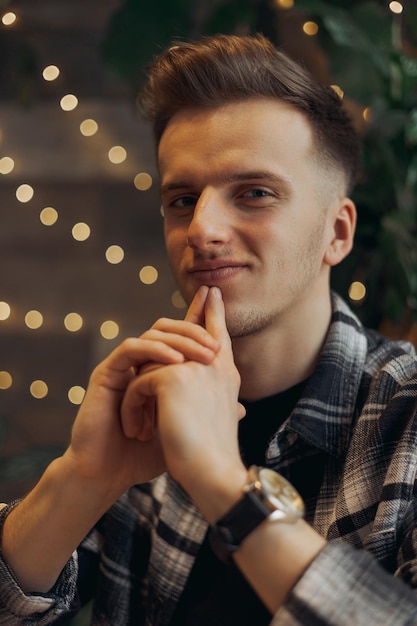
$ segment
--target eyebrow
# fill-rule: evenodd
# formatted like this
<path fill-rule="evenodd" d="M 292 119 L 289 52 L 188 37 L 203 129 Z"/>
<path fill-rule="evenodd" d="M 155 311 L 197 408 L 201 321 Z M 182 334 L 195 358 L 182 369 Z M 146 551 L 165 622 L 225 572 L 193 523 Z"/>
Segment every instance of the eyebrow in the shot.
<path fill-rule="evenodd" d="M 291 186 L 291 182 L 289 178 L 280 174 L 266 170 L 249 171 L 235 172 L 231 174 L 222 174 L 216 178 L 216 182 L 222 184 L 226 184 L 238 182 L 256 181 L 267 180 L 286 188 L 289 190 Z M 191 186 L 189 182 L 179 180 L 166 183 L 161 185 L 160 190 L 161 196 L 171 191 L 188 188 Z"/>

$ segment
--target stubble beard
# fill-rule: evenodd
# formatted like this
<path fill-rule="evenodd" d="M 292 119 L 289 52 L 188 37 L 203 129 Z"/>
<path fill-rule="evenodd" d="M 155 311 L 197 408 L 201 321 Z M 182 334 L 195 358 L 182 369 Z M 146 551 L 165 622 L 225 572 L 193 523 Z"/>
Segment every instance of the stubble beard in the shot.
<path fill-rule="evenodd" d="M 277 278 L 276 291 L 269 296 L 269 309 L 262 309 L 260 305 L 247 303 L 243 305 L 237 302 L 228 307 L 227 300 L 227 290 L 223 295 L 225 303 L 226 324 L 231 340 L 256 335 L 280 323 L 280 319 L 286 317 L 300 299 L 304 299 L 304 295 L 309 292 L 318 279 L 322 257 L 322 247 L 325 224 L 325 213 L 323 212 L 308 238 L 293 257 L 293 263 L 297 270 L 291 281 L 283 280 L 282 284 Z M 277 277 L 283 276 L 288 269 L 285 263 L 277 261 L 274 272 Z M 185 296 L 185 291 L 180 288 L 182 295 L 189 305 L 192 299 Z M 181 284 L 177 276 L 177 285 Z"/>
<path fill-rule="evenodd" d="M 273 316 L 256 308 L 255 306 L 247 307 L 245 311 L 231 312 L 233 311 L 228 312 L 228 308 L 226 303 L 226 325 L 231 339 L 236 339 L 255 335 L 262 332 L 273 324 Z"/>
<path fill-rule="evenodd" d="M 297 269 L 297 273 L 293 281 L 285 282 L 284 293 L 278 293 L 281 287 L 277 280 L 276 292 L 271 295 L 269 302 L 271 306 L 268 310 L 261 309 L 259 305 L 239 306 L 233 312 L 233 307 L 228 309 L 226 299 L 226 323 L 230 337 L 234 339 L 251 336 L 261 333 L 271 327 L 279 325 L 283 318 L 288 319 L 288 314 L 296 308 L 298 302 L 309 299 L 309 295 L 318 281 L 322 259 L 322 247 L 325 222 L 323 214 L 311 233 L 303 248 L 299 249 L 293 261 Z M 278 261 L 275 271 L 277 276 L 282 276 L 286 269 Z"/>

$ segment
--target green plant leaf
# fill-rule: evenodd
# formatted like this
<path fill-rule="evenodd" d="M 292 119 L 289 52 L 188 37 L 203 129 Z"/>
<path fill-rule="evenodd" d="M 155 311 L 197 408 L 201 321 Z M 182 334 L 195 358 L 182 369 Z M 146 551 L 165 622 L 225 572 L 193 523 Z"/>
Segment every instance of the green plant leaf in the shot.
<path fill-rule="evenodd" d="M 406 186 L 410 189 L 414 189 L 413 197 L 416 198 L 417 194 L 417 153 L 411 160 L 407 169 L 406 180 Z"/>
<path fill-rule="evenodd" d="M 405 127 L 405 136 L 408 143 L 412 145 L 417 145 L 417 108 L 412 110 L 409 116 L 408 121 Z"/>
<path fill-rule="evenodd" d="M 366 282 L 368 295 L 358 314 L 366 324 L 377 325 L 384 315 L 397 322 L 410 307 L 416 320 L 417 246 L 417 59 L 405 51 L 417 48 L 417 8 L 408 3 L 401 18 L 404 34 L 411 45 L 401 51 L 398 36 L 399 18 L 390 12 L 386 0 L 295 0 L 293 12 L 316 20 L 320 26 L 316 44 L 325 52 L 333 82 L 341 86 L 349 103 L 370 107 L 371 119 L 363 130 L 363 156 L 361 178 L 353 196 L 358 208 L 358 223 L 354 249 L 341 267 L 333 269 L 332 286 L 346 295 L 349 283 L 355 276 Z M 110 24 L 105 46 L 109 66 L 127 79 L 136 90 L 139 69 L 146 64 L 160 47 L 165 47 L 174 36 L 187 38 L 194 33 L 234 32 L 243 26 L 243 32 L 262 31 L 279 45 L 277 25 L 280 12 L 275 15 L 272 2 L 265 0 L 161 0 L 154 3 L 145 3 L 141 0 L 125 0 Z M 197 19 L 200 9 L 205 9 L 204 19 Z"/>
<path fill-rule="evenodd" d="M 161 0 L 145 3 L 141 0 L 125 0 L 124 4 L 113 16 L 108 26 L 103 47 L 103 52 L 109 68 L 122 77 L 135 82 L 141 69 L 151 61 L 152 57 L 159 49 L 168 45 L 174 37 L 184 38 L 189 33 L 190 23 L 191 1 L 173 2 L 169 0 Z"/>

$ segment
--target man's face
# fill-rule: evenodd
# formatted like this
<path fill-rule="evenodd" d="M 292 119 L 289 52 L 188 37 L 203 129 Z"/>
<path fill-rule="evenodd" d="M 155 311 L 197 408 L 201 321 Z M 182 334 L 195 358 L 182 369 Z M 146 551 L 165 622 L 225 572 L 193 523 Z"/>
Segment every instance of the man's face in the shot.
<path fill-rule="evenodd" d="M 331 213 L 324 201 L 325 175 L 315 161 L 311 130 L 305 117 L 287 104 L 267 99 L 252 99 L 211 109 L 186 109 L 174 116 L 164 132 L 159 147 L 159 164 L 162 182 L 162 201 L 165 217 L 165 237 L 169 259 L 180 290 L 188 304 L 200 285 L 219 286 L 225 302 L 227 326 L 232 337 L 248 335 L 278 323 L 283 323 L 300 309 L 307 315 L 309 306 L 328 289 L 328 267 L 323 259 L 326 249 L 334 235 Z"/>

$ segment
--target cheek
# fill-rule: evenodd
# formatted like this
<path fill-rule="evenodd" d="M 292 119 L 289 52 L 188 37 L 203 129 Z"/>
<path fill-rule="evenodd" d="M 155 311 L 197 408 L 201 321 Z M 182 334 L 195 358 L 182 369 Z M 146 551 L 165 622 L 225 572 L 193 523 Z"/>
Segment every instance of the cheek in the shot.
<path fill-rule="evenodd" d="M 182 257 L 186 246 L 186 236 L 180 230 L 176 229 L 177 230 L 170 229 L 165 226 L 164 231 L 165 244 L 168 257 L 171 263 L 175 266 L 177 266 L 179 261 Z"/>

